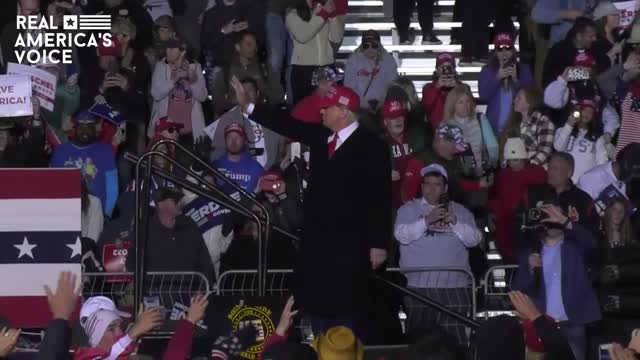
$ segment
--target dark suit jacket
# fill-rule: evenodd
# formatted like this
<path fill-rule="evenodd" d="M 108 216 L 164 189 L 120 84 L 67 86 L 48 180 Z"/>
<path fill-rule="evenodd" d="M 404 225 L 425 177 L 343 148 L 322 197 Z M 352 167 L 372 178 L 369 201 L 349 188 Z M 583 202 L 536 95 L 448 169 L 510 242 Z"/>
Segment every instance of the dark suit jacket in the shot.
<path fill-rule="evenodd" d="M 298 264 L 296 270 L 298 280 L 296 300 L 304 310 L 314 315 L 353 315 L 355 310 L 363 310 L 367 295 L 367 279 L 370 274 L 369 249 L 374 248 L 385 249 L 392 235 L 391 207 L 391 159 L 388 147 L 381 139 L 359 126 L 336 151 L 332 158 L 328 158 L 327 144 L 331 131 L 319 124 L 303 123 L 290 117 L 287 107 L 273 109 L 263 105 L 256 105 L 251 117 L 255 121 L 285 136 L 310 146 L 310 179 L 304 202 L 304 214 L 303 233 Z"/>
<path fill-rule="evenodd" d="M 574 222 L 571 230 L 566 230 L 564 241 L 561 246 L 561 268 L 562 297 L 566 314 L 570 322 L 576 325 L 584 325 L 601 320 L 600 307 L 587 272 L 587 259 L 589 254 L 596 246 L 596 239 L 592 232 L 578 223 Z M 532 248 L 524 248 L 518 255 L 519 269 L 516 274 L 512 288 L 516 290 L 521 290 L 531 297 L 537 307 L 543 312 L 546 308 L 546 298 L 543 271 L 535 270 L 533 274 L 529 271 L 528 260 L 529 255 L 540 250 Z"/>

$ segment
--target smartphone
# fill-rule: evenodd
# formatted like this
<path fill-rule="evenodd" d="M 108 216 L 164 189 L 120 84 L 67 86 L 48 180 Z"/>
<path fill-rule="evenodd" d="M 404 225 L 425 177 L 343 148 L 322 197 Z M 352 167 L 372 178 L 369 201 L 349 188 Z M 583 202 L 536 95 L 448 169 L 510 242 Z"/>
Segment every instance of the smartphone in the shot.
<path fill-rule="evenodd" d="M 292 162 L 295 161 L 296 158 L 301 158 L 301 143 L 297 142 L 294 142 L 290 144 L 290 157 Z"/>
<path fill-rule="evenodd" d="M 119 72 L 119 64 L 116 60 L 112 60 L 114 61 L 109 62 L 107 69 L 107 76 L 108 76 L 112 77 L 117 75 Z"/>
<path fill-rule="evenodd" d="M 145 308 L 145 309 L 151 307 L 160 307 L 160 300 L 158 296 L 146 296 L 144 297 L 143 298 L 143 304 Z"/>
<path fill-rule="evenodd" d="M 599 355 L 598 359 L 601 360 L 611 360 L 611 357 L 609 351 L 612 345 L 610 343 L 608 344 L 601 344 L 599 347 Z"/>
<path fill-rule="evenodd" d="M 447 193 L 443 193 L 439 198 L 438 203 L 444 208 L 448 208 L 449 204 L 449 198 Z"/>

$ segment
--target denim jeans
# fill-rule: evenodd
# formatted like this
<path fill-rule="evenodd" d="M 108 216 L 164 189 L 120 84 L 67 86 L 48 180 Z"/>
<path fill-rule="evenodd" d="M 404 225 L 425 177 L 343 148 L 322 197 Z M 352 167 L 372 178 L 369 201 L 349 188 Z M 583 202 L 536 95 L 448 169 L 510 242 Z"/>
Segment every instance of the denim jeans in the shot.
<path fill-rule="evenodd" d="M 291 66 L 290 68 L 293 46 L 291 39 L 283 17 L 281 15 L 273 13 L 268 13 L 266 17 L 267 36 L 269 59 L 269 63 L 273 69 L 278 74 L 281 80 L 283 68 L 285 77 L 287 100 L 291 103 L 292 96 L 290 76 L 291 72 Z"/>

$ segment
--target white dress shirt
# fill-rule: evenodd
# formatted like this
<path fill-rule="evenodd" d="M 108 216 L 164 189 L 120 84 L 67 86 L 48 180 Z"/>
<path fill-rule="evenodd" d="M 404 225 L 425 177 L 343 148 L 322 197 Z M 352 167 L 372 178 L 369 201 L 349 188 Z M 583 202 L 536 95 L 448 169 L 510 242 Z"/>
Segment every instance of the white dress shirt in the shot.
<path fill-rule="evenodd" d="M 354 122 L 337 132 L 338 136 L 338 140 L 337 140 L 335 149 L 337 152 L 337 150 L 353 133 L 359 126 L 359 122 L 358 121 L 354 121 Z M 335 134 L 333 134 L 327 139 L 327 143 L 330 143 L 334 138 Z"/>

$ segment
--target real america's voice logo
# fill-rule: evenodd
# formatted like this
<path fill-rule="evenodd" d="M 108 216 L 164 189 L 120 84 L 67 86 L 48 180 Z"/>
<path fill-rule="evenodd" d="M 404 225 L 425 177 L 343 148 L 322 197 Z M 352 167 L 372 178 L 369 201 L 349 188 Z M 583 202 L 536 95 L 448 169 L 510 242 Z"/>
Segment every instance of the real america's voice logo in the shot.
<path fill-rule="evenodd" d="M 18 62 L 22 64 L 60 63 L 67 64 L 72 64 L 72 47 L 97 47 L 100 42 L 107 47 L 112 46 L 111 21 L 110 15 L 64 15 L 62 24 L 56 24 L 53 16 L 30 15 L 26 16 L 18 15 L 16 25 L 19 32 L 14 51 Z"/>

